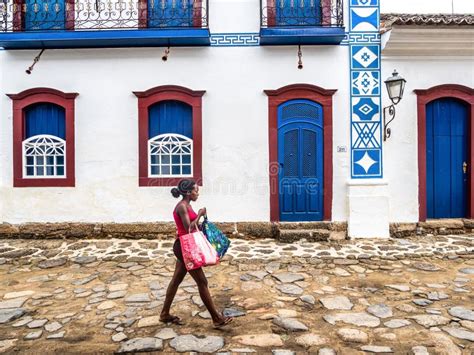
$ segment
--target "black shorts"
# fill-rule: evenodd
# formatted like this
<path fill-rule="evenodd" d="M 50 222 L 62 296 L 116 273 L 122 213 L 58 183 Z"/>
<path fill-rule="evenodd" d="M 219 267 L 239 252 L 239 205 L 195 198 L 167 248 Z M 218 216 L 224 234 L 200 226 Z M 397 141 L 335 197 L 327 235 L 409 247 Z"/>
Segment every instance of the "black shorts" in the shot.
<path fill-rule="evenodd" d="M 177 238 L 174 243 L 173 248 L 174 256 L 175 254 L 176 258 L 182 262 L 184 262 L 182 253 L 180 240 L 181 239 Z"/>

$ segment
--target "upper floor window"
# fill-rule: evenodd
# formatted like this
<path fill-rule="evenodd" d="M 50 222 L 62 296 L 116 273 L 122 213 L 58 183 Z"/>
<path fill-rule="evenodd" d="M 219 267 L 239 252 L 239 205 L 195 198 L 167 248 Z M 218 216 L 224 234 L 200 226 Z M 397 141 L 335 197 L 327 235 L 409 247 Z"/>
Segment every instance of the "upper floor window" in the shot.
<path fill-rule="evenodd" d="M 275 11 L 275 24 L 278 26 L 311 25 L 321 25 L 321 9 L 320 0 L 276 0 Z"/>
<path fill-rule="evenodd" d="M 143 92 L 133 92 L 138 97 L 139 135 L 139 186 L 165 186 L 176 185 L 182 177 L 194 178 L 200 185 L 202 181 L 202 98 L 204 91 L 195 91 L 182 87 L 169 85 L 157 87 Z"/>
<path fill-rule="evenodd" d="M 342 0 L 260 0 L 261 4 L 262 27 L 292 27 L 309 26 L 342 26 L 343 16 Z"/>
<path fill-rule="evenodd" d="M 40 187 L 75 186 L 74 145 L 74 101 L 77 93 L 64 93 L 55 89 L 43 88 L 35 88 L 16 94 L 7 95 L 13 100 L 13 177 L 14 187 Z"/>
<path fill-rule="evenodd" d="M 207 25 L 207 3 L 202 0 L 133 0 L 127 2 L 120 0 L 8 0 L 9 4 L 6 20 L 13 24 L 13 31 L 31 31 L 89 29 L 103 29 L 164 28 L 200 28 Z"/>

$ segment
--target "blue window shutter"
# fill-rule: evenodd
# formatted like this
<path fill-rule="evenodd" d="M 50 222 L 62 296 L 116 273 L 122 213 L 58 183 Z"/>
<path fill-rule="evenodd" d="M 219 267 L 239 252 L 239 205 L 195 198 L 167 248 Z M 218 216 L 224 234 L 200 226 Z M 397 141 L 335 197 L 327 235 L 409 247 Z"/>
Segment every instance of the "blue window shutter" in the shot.
<path fill-rule="evenodd" d="M 52 135 L 60 138 L 65 139 L 65 111 L 63 107 L 49 103 L 40 103 L 28 107 L 25 111 L 25 139 L 42 134 Z"/>
<path fill-rule="evenodd" d="M 191 139 L 193 138 L 192 115 L 192 107 L 184 103 L 177 101 L 163 101 L 154 105 L 149 108 L 149 138 L 151 138 L 161 134 L 171 133 L 180 134 Z"/>

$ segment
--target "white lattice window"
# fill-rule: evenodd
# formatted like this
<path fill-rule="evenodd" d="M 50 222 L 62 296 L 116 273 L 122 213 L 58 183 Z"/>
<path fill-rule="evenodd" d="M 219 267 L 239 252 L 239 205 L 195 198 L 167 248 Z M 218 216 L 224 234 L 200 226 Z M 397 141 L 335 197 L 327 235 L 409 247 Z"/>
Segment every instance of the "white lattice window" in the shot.
<path fill-rule="evenodd" d="M 179 134 L 161 134 L 150 139 L 148 142 L 149 170 L 149 177 L 190 177 L 193 173 L 192 169 L 193 143 L 192 139 Z"/>
<path fill-rule="evenodd" d="M 48 135 L 35 135 L 22 142 L 23 162 L 23 178 L 66 178 L 66 163 L 65 159 L 66 153 L 66 141 L 56 136 Z"/>

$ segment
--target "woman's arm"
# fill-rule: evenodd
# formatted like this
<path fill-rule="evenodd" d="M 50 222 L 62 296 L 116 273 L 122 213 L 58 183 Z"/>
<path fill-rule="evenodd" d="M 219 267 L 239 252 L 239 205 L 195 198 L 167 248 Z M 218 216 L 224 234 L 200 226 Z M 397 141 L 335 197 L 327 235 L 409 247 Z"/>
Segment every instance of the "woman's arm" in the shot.
<path fill-rule="evenodd" d="M 183 224 L 184 229 L 188 231 L 190 230 L 191 223 L 187 209 L 187 207 L 183 204 L 185 203 L 181 203 L 177 208 L 177 212 Z"/>
<path fill-rule="evenodd" d="M 203 217 L 207 215 L 207 213 L 206 208 L 201 208 L 198 212 L 197 216 L 195 220 L 191 222 L 190 227 L 190 231 L 199 230 L 199 220 Z"/>

